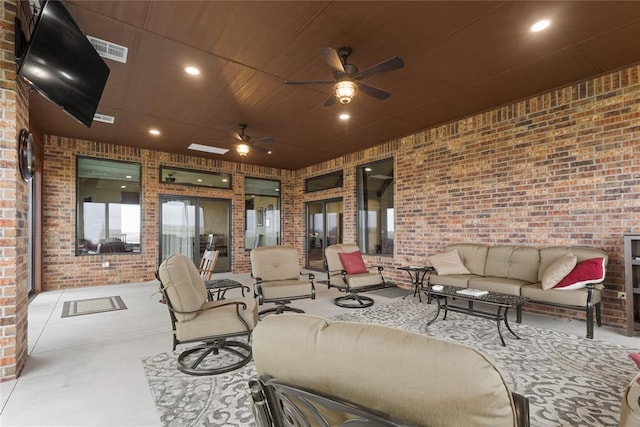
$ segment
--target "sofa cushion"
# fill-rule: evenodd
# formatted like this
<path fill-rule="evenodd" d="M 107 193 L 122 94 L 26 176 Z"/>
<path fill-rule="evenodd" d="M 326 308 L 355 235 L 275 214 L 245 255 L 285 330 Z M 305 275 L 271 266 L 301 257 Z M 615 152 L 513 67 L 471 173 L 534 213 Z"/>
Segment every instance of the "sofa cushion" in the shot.
<path fill-rule="evenodd" d="M 342 263 L 344 270 L 349 274 L 361 274 L 368 273 L 368 270 L 363 260 L 362 255 L 360 251 L 353 252 L 339 252 L 338 255 Z"/>
<path fill-rule="evenodd" d="M 459 255 L 457 250 L 449 250 L 444 253 L 430 256 L 429 255 L 428 260 L 437 271 L 438 275 L 459 274 L 470 274 L 470 272 L 463 263 Z"/>
<path fill-rule="evenodd" d="M 588 290 L 586 289 L 567 290 L 559 291 L 542 289 L 541 283 L 535 283 L 537 284 L 526 285 L 521 288 L 521 296 L 529 297 L 534 302 L 536 301 L 544 303 L 567 305 L 581 307 L 586 307 L 588 296 Z M 596 285 L 596 287 L 599 291 L 595 291 L 593 297 L 593 304 L 601 303 L 601 290 L 605 287 L 601 285 Z"/>
<path fill-rule="evenodd" d="M 587 284 L 598 283 L 603 281 L 606 273 L 605 268 L 605 258 L 591 258 L 577 263 L 574 269 L 557 284 L 554 288 L 554 290 L 577 289 L 584 288 Z"/>
<path fill-rule="evenodd" d="M 548 267 L 542 278 L 542 288 L 546 290 L 553 288 L 555 286 L 573 270 L 576 265 L 577 261 L 576 255 L 572 253 L 568 253 L 559 258 Z"/>
<path fill-rule="evenodd" d="M 539 250 L 533 247 L 519 246 L 508 246 L 494 246 L 489 248 L 487 255 L 485 270 L 485 276 L 489 276 L 509 278 L 526 281 L 530 283 L 534 283 L 538 281 L 539 258 Z"/>
<path fill-rule="evenodd" d="M 576 255 L 578 263 L 579 262 L 587 259 L 601 257 L 605 258 L 605 266 L 608 260 L 608 256 L 607 253 L 599 249 L 591 247 L 573 246 L 553 246 L 553 247 L 540 248 L 540 267 L 538 273 L 538 281 L 541 281 L 548 267 L 559 258 L 568 253 L 572 253 Z"/>
<path fill-rule="evenodd" d="M 485 277 L 477 276 L 469 278 L 468 287 L 471 288 L 479 289 L 511 295 L 520 295 L 520 291 L 521 287 L 529 284 L 529 282 L 516 279 L 497 277 L 493 277 L 489 276 Z"/>
<path fill-rule="evenodd" d="M 454 286 L 458 287 L 467 288 L 468 286 L 469 279 L 473 277 L 479 277 L 475 275 L 449 275 L 441 276 L 434 274 L 432 274 L 429 279 L 429 285 L 437 285 Z"/>
<path fill-rule="evenodd" d="M 468 243 L 460 243 L 456 244 L 453 244 L 446 247 L 446 251 L 453 250 L 457 250 L 462 261 L 466 268 L 473 274 L 482 276 L 485 275 L 485 266 L 488 249 L 488 246 L 482 244 Z"/>

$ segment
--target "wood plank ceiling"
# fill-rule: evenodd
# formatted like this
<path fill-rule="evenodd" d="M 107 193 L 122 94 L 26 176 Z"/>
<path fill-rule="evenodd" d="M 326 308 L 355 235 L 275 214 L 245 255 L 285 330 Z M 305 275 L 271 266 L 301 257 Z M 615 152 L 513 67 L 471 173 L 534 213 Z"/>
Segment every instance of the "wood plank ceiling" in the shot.
<path fill-rule="evenodd" d="M 117 117 L 113 125 L 96 122 L 86 129 L 34 91 L 30 100 L 31 123 L 45 133 L 178 153 L 185 153 L 295 170 L 462 117 L 640 62 L 640 1 L 613 2 L 447 2 L 349 1 L 331 2 L 77 1 L 64 2 L 83 33 L 129 47 L 127 64 L 106 60 L 111 72 L 97 112 Z M 322 48 L 346 46 L 354 49 L 349 61 L 361 70 L 396 55 L 404 59 L 406 68 L 368 78 L 365 83 L 393 92 L 390 98 L 382 102 L 359 92 L 347 108 L 352 117 L 347 124 L 337 119 L 343 106 L 322 106 L 331 93 L 332 86 L 288 86 L 284 80 L 332 80 L 332 71 L 319 55 Z M 233 133 L 241 122 L 249 125 L 246 133 L 254 138 L 275 137 L 271 155 L 253 150 L 243 159 L 235 151 Z M 206 154 L 186 150 L 191 142 L 232 149 L 224 155 Z M 530 33 L 529 26 L 543 17 L 553 20 L 548 31 Z M 183 70 L 188 64 L 201 68 L 201 76 L 189 77 Z M 148 134 L 151 127 L 162 131 L 158 138 Z"/>

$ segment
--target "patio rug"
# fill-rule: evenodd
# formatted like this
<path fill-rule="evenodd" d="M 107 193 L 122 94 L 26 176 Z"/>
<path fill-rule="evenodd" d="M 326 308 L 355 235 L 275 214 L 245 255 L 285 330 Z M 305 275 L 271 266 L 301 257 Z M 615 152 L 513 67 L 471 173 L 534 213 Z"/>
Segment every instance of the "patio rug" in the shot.
<path fill-rule="evenodd" d="M 127 308 L 120 296 L 112 296 L 110 297 L 106 297 L 68 301 L 64 301 L 61 318 L 90 314 L 127 309 Z"/>
<path fill-rule="evenodd" d="M 493 358 L 505 377 L 511 389 L 530 398 L 531 426 L 618 426 L 621 397 L 627 385 L 637 372 L 635 365 L 627 355 L 637 350 L 559 332 L 532 327 L 522 324 L 513 324 L 512 328 L 523 339 L 517 340 L 505 331 L 506 347 L 501 346 L 494 321 L 451 312 L 446 321 L 438 320 L 425 330 L 426 322 L 434 316 L 435 306 L 408 300 L 404 300 L 392 304 L 375 306 L 337 316 L 339 320 L 379 323 L 476 347 Z M 143 359 L 144 370 L 163 426 L 249 426 L 254 425 L 246 389 L 247 380 L 255 375 L 253 363 L 231 373 L 207 377 L 195 377 L 180 373 L 176 367 L 177 353 L 166 352 Z M 417 362 L 416 369 L 425 369 Z M 390 362 L 394 361 L 391 351 L 389 357 Z"/>

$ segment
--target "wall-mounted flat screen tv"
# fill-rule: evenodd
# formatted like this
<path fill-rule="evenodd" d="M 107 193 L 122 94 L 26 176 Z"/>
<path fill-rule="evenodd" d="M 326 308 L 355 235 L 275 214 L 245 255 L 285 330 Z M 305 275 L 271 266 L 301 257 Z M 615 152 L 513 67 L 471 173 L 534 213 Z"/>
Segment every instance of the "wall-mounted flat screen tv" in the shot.
<path fill-rule="evenodd" d="M 26 79 L 30 85 L 51 101 L 61 107 L 73 117 L 86 126 L 90 127 L 105 86 L 110 70 L 60 1 L 56 0 L 47 0 L 43 4 L 25 51 L 18 61 L 18 75 Z"/>

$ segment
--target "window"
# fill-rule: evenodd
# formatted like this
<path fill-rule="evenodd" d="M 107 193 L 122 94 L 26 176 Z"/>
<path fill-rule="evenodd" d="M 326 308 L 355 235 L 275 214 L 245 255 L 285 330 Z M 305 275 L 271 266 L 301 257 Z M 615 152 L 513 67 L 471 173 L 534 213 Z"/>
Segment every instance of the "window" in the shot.
<path fill-rule="evenodd" d="M 172 168 L 165 166 L 160 166 L 160 183 L 176 184 L 214 188 L 231 189 L 231 175 L 227 174 L 212 172 L 196 171 L 185 169 Z"/>
<path fill-rule="evenodd" d="M 343 186 L 343 171 L 337 171 L 335 172 L 315 177 L 309 178 L 305 180 L 305 192 L 312 192 L 335 188 L 339 188 Z"/>
<path fill-rule="evenodd" d="M 139 253 L 141 222 L 140 198 L 141 186 L 140 182 L 141 168 L 139 164 L 82 157 L 77 157 L 77 180 L 76 255 L 83 255 L 114 253 Z"/>
<path fill-rule="evenodd" d="M 364 253 L 370 254 L 393 255 L 394 251 L 394 194 L 393 159 L 385 160 L 360 166 L 357 171 L 358 223 L 358 244 Z"/>
<path fill-rule="evenodd" d="M 275 180 L 271 180 L 251 178 L 245 178 L 245 249 L 250 249 L 260 246 L 264 246 L 279 245 L 281 240 L 280 233 L 280 182 Z"/>

